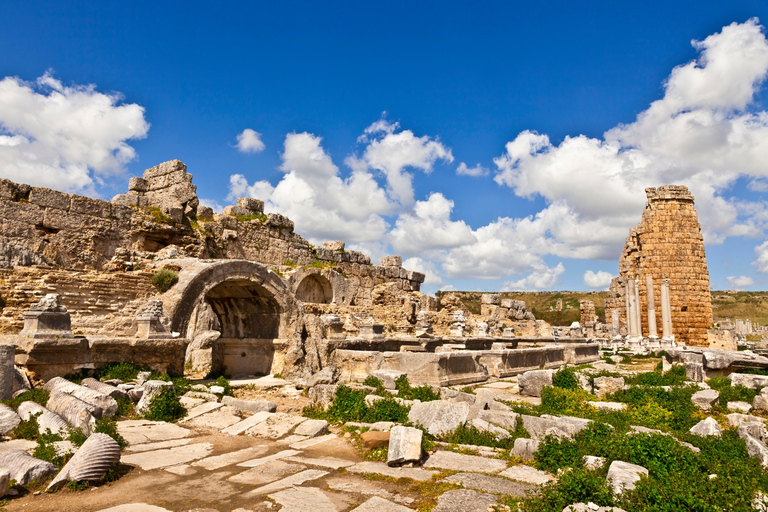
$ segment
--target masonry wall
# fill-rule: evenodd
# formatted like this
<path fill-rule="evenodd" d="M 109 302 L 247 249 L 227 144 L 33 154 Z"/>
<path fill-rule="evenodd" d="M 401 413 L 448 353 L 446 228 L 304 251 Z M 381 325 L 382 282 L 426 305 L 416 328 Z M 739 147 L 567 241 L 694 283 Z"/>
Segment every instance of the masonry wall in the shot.
<path fill-rule="evenodd" d="M 698 219 L 693 197 L 686 187 L 671 185 L 646 189 L 648 200 L 640 223 L 630 231 L 619 261 L 620 276 L 612 281 L 609 297 L 606 301 L 606 311 L 618 309 L 622 325 L 626 325 L 625 284 L 627 279 L 637 279 L 639 284 L 641 319 L 643 335 L 648 336 L 647 298 L 646 275 L 652 275 L 658 333 L 661 337 L 661 300 L 660 287 L 664 278 L 670 279 L 670 298 L 673 333 L 677 341 L 694 346 L 707 346 L 707 331 L 713 323 L 709 276 L 701 228 Z"/>

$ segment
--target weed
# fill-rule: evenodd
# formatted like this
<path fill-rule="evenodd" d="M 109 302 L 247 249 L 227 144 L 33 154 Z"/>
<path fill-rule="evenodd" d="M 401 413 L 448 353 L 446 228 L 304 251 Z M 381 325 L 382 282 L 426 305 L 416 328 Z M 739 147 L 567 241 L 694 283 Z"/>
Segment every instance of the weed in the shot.
<path fill-rule="evenodd" d="M 386 396 L 388 393 L 384 387 L 380 379 L 373 376 L 369 376 L 363 381 L 363 385 L 372 387 L 376 389 L 375 394 L 379 396 Z"/>
<path fill-rule="evenodd" d="M 254 220 L 258 220 L 265 223 L 268 217 L 264 214 L 255 214 L 237 215 L 233 215 L 229 214 L 234 217 L 239 221 L 244 222 L 248 222 Z"/>
<path fill-rule="evenodd" d="M 440 395 L 427 385 L 423 385 L 418 387 L 411 387 L 410 383 L 405 375 L 402 375 L 395 380 L 395 386 L 398 391 L 398 397 L 409 400 L 419 400 L 423 402 L 438 400 L 440 399 Z"/>
<path fill-rule="evenodd" d="M 151 399 L 147 407 L 147 411 L 144 415 L 145 418 L 152 421 L 161 421 L 172 422 L 181 418 L 186 414 L 186 410 L 181 404 L 178 397 L 174 391 L 169 389 L 164 389 Z"/>
<path fill-rule="evenodd" d="M 219 386 L 224 388 L 224 395 L 229 396 L 234 396 L 233 389 L 230 384 L 228 380 L 223 376 L 219 376 L 216 380 L 208 385 L 208 387 L 213 386 Z"/>
<path fill-rule="evenodd" d="M 127 382 L 134 381 L 137 377 L 139 372 L 152 370 L 148 366 L 138 365 L 131 362 L 120 362 L 116 363 L 110 363 L 93 373 L 96 380 L 107 380 L 118 379 Z"/>
<path fill-rule="evenodd" d="M 94 432 L 101 433 L 108 435 L 117 442 L 121 449 L 124 449 L 128 444 L 126 440 L 119 434 L 117 423 L 113 418 L 104 417 L 98 420 L 95 427 Z"/>
<path fill-rule="evenodd" d="M 84 434 L 81 428 L 77 427 L 78 428 L 73 428 L 69 429 L 69 432 L 67 440 L 76 446 L 80 447 L 88 438 L 88 436 Z"/>
<path fill-rule="evenodd" d="M 47 402 L 50 395 L 49 391 L 42 388 L 35 388 L 27 391 L 15 398 L 4 400 L 1 402 L 10 406 L 15 410 L 18 410 L 18 406 L 25 401 L 32 401 L 44 406 Z"/>
<path fill-rule="evenodd" d="M 574 390 L 578 388 L 579 386 L 578 380 L 575 373 L 572 369 L 567 368 L 563 368 L 555 373 L 553 377 L 553 386 L 564 389 Z"/>
<path fill-rule="evenodd" d="M 135 406 L 133 402 L 129 397 L 125 396 L 116 396 L 115 399 L 118 405 L 116 415 L 129 418 L 136 416 L 136 411 Z"/>
<path fill-rule="evenodd" d="M 39 427 L 37 419 L 38 415 L 33 414 L 29 416 L 29 420 L 21 420 L 19 424 L 10 432 L 10 436 L 16 439 L 36 440 L 39 435 Z"/>
<path fill-rule="evenodd" d="M 168 269 L 161 269 L 155 273 L 151 279 L 151 282 L 162 294 L 169 290 L 172 286 L 178 282 L 179 277 L 176 271 Z"/>

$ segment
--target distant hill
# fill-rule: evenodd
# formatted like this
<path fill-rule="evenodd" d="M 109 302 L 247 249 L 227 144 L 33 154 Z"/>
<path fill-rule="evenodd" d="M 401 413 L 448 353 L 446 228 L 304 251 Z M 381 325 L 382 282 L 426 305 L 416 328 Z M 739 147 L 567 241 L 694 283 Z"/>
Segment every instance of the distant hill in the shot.
<path fill-rule="evenodd" d="M 527 310 L 532 312 L 536 318 L 558 326 L 569 325 L 580 318 L 579 300 L 590 300 L 594 302 L 597 315 L 601 322 L 605 322 L 604 304 L 609 292 L 547 291 L 545 292 L 500 292 L 501 297 L 525 301 L 527 306 Z M 712 291 L 713 315 L 716 323 L 727 319 L 749 319 L 754 323 L 768 326 L 768 292 Z M 479 315 L 482 292 L 444 292 L 458 295 L 467 310 Z M 558 299 L 562 299 L 563 311 L 555 311 Z"/>

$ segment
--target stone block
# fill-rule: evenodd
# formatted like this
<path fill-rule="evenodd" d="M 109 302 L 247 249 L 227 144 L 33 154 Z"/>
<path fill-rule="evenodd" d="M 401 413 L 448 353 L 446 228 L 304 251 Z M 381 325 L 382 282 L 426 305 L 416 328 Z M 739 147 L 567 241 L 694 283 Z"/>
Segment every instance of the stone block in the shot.
<path fill-rule="evenodd" d="M 520 458 L 524 461 L 530 461 L 534 459 L 534 455 L 539 446 L 539 440 L 534 439 L 519 438 L 515 440 L 512 452 L 513 455 Z"/>
<path fill-rule="evenodd" d="M 768 467 L 768 448 L 765 443 L 762 442 L 748 434 L 746 434 L 744 438 L 745 439 L 748 455 L 753 457 L 757 457 L 763 467 Z"/>
<path fill-rule="evenodd" d="M 747 434 L 764 443 L 765 443 L 768 438 L 768 431 L 763 423 L 755 422 L 748 422 L 746 423 L 742 423 L 737 429 L 738 436 L 743 439 L 745 439 Z"/>
<path fill-rule="evenodd" d="M 143 193 L 148 191 L 148 181 L 143 178 L 139 177 L 130 177 L 128 187 L 129 191 L 138 192 Z"/>
<path fill-rule="evenodd" d="M 490 494 L 483 493 L 467 489 L 459 489 L 446 492 L 438 498 L 436 507 L 432 509 L 432 512 L 487 512 L 491 507 L 497 503 L 496 497 Z"/>
<path fill-rule="evenodd" d="M 596 456 L 585 455 L 583 458 L 584 468 L 592 470 L 597 470 L 603 467 L 607 461 L 607 459 L 602 457 Z"/>
<path fill-rule="evenodd" d="M 424 465 L 425 468 L 434 468 L 447 470 L 476 472 L 495 473 L 500 471 L 506 468 L 506 462 L 496 459 L 492 459 L 474 455 L 469 455 L 448 451 L 440 450 L 429 456 Z"/>
<path fill-rule="evenodd" d="M 481 295 L 481 304 L 493 305 L 497 305 L 501 302 L 501 298 L 500 294 L 496 293 L 485 293 Z"/>
<path fill-rule="evenodd" d="M 402 267 L 402 257 L 397 255 L 390 255 L 386 256 L 382 256 L 379 264 L 383 267 L 391 267 L 398 268 Z"/>
<path fill-rule="evenodd" d="M 727 409 L 734 412 L 745 413 L 743 414 L 749 413 L 752 407 L 749 403 L 742 401 L 728 401 L 727 404 Z"/>
<path fill-rule="evenodd" d="M 238 409 L 245 412 L 259 412 L 264 411 L 271 412 L 275 412 L 278 405 L 274 402 L 263 400 L 244 400 L 224 395 L 221 400 L 222 404 Z"/>
<path fill-rule="evenodd" d="M 500 473 L 501 476 L 522 482 L 538 485 L 543 485 L 555 479 L 548 473 L 526 465 L 517 465 L 508 468 Z"/>
<path fill-rule="evenodd" d="M 449 433 L 453 431 L 460 425 L 466 422 L 470 408 L 469 404 L 462 402 L 450 402 L 442 400 L 433 401 L 414 404 L 409 412 L 409 422 L 423 426 L 431 434 L 437 436 Z"/>
<path fill-rule="evenodd" d="M 213 220 L 214 212 L 212 208 L 208 206 L 200 205 L 197 209 L 197 219 L 200 221 L 209 221 Z"/>
<path fill-rule="evenodd" d="M 237 199 L 237 206 L 247 211 L 251 214 L 260 215 L 258 214 L 263 214 L 264 208 L 264 202 L 258 199 L 247 197 L 242 197 Z"/>
<path fill-rule="evenodd" d="M 719 392 L 715 390 L 711 389 L 707 389 L 694 393 L 691 399 L 696 406 L 703 410 L 708 410 L 716 403 L 719 398 Z"/>
<path fill-rule="evenodd" d="M 392 466 L 400 466 L 407 463 L 417 463 L 421 460 L 423 432 L 419 429 L 411 427 L 399 426 L 395 426 L 390 431 L 390 435 L 387 460 L 387 465 Z"/>
<path fill-rule="evenodd" d="M 384 446 L 389 444 L 390 438 L 390 432 L 376 431 L 371 430 L 361 433 L 361 439 L 362 445 L 365 450 L 370 450 Z"/>
<path fill-rule="evenodd" d="M 45 208 L 51 208 L 61 210 L 69 210 L 71 199 L 68 194 L 47 188 L 32 187 L 29 196 L 29 202 L 38 206 Z"/>
<path fill-rule="evenodd" d="M 625 383 L 623 376 L 618 378 L 610 377 L 598 377 L 594 379 L 594 390 L 597 397 L 601 399 L 622 389 Z"/>
<path fill-rule="evenodd" d="M 712 417 L 708 417 L 702 420 L 691 428 L 690 431 L 693 434 L 701 436 L 721 436 L 722 430 L 716 420 Z"/>
<path fill-rule="evenodd" d="M 310 438 L 325 434 L 328 430 L 329 423 L 324 420 L 318 420 L 308 419 L 300 424 L 295 428 L 294 433 L 296 435 L 306 436 Z"/>
<path fill-rule="evenodd" d="M 395 383 L 398 378 L 402 376 L 408 376 L 405 372 L 394 370 L 377 370 L 373 372 L 372 371 L 371 376 L 378 378 L 381 382 L 385 389 L 393 390 L 396 389 Z"/>
<path fill-rule="evenodd" d="M 343 252 L 345 249 L 345 242 L 341 241 L 324 241 L 322 244 L 322 249 L 330 251 L 336 251 Z"/>
<path fill-rule="evenodd" d="M 612 462 L 608 469 L 607 480 L 613 489 L 614 494 L 621 494 L 625 490 L 630 490 L 635 488 L 636 483 L 640 480 L 643 475 L 648 476 L 648 470 L 641 466 L 617 460 Z"/>
<path fill-rule="evenodd" d="M 250 215 L 249 211 L 239 206 L 229 205 L 224 208 L 223 214 L 235 217 Z"/>
<path fill-rule="evenodd" d="M 147 412 L 149 405 L 153 398 L 165 390 L 173 390 L 173 383 L 164 381 L 155 380 L 152 380 L 144 382 L 143 387 L 144 391 L 137 405 L 137 412 L 143 414 Z"/>
<path fill-rule="evenodd" d="M 553 382 L 553 378 L 554 370 L 533 370 L 521 374 L 518 378 L 518 383 L 521 395 L 540 397 L 543 389 L 546 386 L 551 386 Z"/>

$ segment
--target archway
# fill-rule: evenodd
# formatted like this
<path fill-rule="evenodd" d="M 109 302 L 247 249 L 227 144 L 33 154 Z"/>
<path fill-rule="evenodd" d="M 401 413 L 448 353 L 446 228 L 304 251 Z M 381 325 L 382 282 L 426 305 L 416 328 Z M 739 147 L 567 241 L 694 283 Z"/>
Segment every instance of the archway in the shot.
<path fill-rule="evenodd" d="M 283 371 L 282 362 L 291 340 L 300 339 L 301 315 L 300 307 L 281 279 L 258 263 L 242 260 L 228 260 L 213 262 L 180 261 L 179 282 L 165 294 L 163 298 L 173 329 L 187 337 L 193 336 L 194 320 L 190 326 L 190 319 L 201 304 L 207 304 L 217 317 L 221 335 L 212 345 L 211 363 L 213 371 L 222 371 L 229 376 L 257 375 Z"/>
<path fill-rule="evenodd" d="M 333 302 L 333 289 L 329 280 L 320 274 L 311 274 L 303 278 L 296 289 L 296 298 L 302 302 L 306 303 L 329 304 Z"/>

